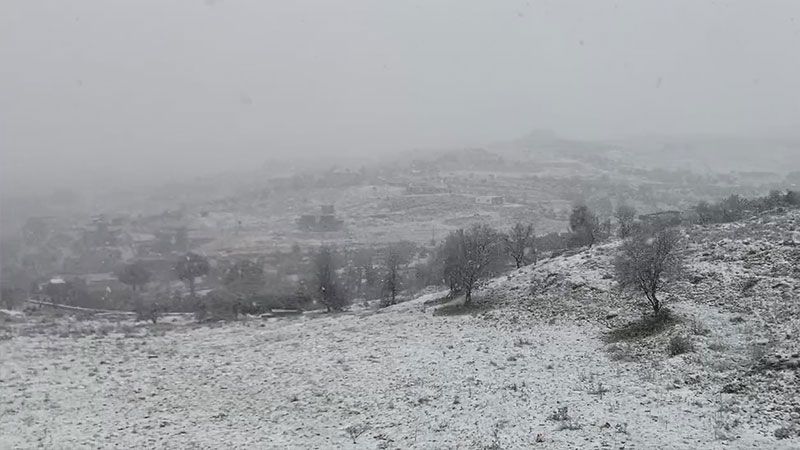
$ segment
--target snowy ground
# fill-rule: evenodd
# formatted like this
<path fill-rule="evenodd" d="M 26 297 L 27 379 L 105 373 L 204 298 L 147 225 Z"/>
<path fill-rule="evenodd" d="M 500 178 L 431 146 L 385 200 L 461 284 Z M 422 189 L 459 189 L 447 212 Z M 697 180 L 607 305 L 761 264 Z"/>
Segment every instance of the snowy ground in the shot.
<path fill-rule="evenodd" d="M 418 300 L 382 311 L 312 318 L 259 320 L 210 328 L 182 325 L 162 333 L 142 327 L 102 336 L 62 337 L 46 334 L 14 338 L 0 343 L 3 358 L 0 373 L 0 447 L 5 448 L 206 448 L 226 446 L 236 448 L 524 448 L 538 445 L 544 448 L 723 448 L 796 448 L 798 441 L 776 441 L 768 430 L 739 425 L 731 437 L 720 436 L 721 418 L 717 392 L 705 395 L 682 383 L 677 385 L 637 362 L 611 360 L 597 328 L 586 324 L 508 324 L 478 315 L 436 316 Z M 550 417 L 563 406 L 569 418 Z M 353 441 L 347 429 L 365 431 Z"/>
<path fill-rule="evenodd" d="M 722 241 L 711 251 L 689 247 L 688 281 L 678 285 L 668 303 L 678 321 L 659 333 L 634 340 L 609 341 L 609 331 L 635 319 L 629 300 L 614 292 L 608 273 L 615 243 L 603 245 L 586 252 L 554 258 L 494 280 L 482 291 L 481 300 L 490 307 L 461 315 L 434 315 L 433 294 L 379 311 L 359 308 L 350 313 L 264 320 L 254 319 L 218 326 L 196 325 L 176 316 L 156 326 L 94 318 L 90 320 L 8 317 L 0 325 L 0 448 L 566 448 L 771 448 L 800 448 L 797 368 L 766 362 L 771 354 L 797 351 L 795 310 L 776 309 L 793 303 L 766 300 L 773 298 L 795 298 L 797 281 L 782 273 L 763 272 L 764 264 L 746 258 L 763 253 L 770 267 L 781 267 L 774 240 L 750 241 L 741 236 Z M 681 333 L 694 341 L 695 351 L 670 357 L 665 348 L 670 338 Z M 742 292 L 742 277 L 759 276 L 759 281 Z"/>

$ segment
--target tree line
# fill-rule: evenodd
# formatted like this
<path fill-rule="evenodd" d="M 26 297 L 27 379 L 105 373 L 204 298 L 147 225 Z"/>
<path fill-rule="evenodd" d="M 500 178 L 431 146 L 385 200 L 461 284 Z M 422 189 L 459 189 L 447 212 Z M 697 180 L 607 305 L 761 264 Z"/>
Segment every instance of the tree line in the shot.
<path fill-rule="evenodd" d="M 568 232 L 536 236 L 534 224 L 518 222 L 503 232 L 484 223 L 452 231 L 432 249 L 421 249 L 410 243 L 396 243 L 374 252 L 364 252 L 344 257 L 348 250 L 323 245 L 312 255 L 307 276 L 295 289 L 269 290 L 262 264 L 246 259 L 235 261 L 221 276 L 221 286 L 201 298 L 196 291 L 196 280 L 209 274 L 211 265 L 206 257 L 190 252 L 178 259 L 173 266 L 175 277 L 186 284 L 190 296 L 183 298 L 162 299 L 163 305 L 155 303 L 145 305 L 138 293 L 153 277 L 143 263 L 135 261 L 125 265 L 116 272 L 119 281 L 131 287 L 135 309 L 142 312 L 141 316 L 155 320 L 159 310 L 193 310 L 202 318 L 235 316 L 240 313 L 262 313 L 276 308 L 301 309 L 322 306 L 329 312 L 342 311 L 355 299 L 380 300 L 380 306 L 394 305 L 405 294 L 410 295 L 427 286 L 446 286 L 453 298 L 462 296 L 466 305 L 472 302 L 476 291 L 484 280 L 513 268 L 519 268 L 536 262 L 542 254 L 557 255 L 565 249 L 591 247 L 615 234 L 623 240 L 614 262 L 615 277 L 620 287 L 640 292 L 657 315 L 663 307 L 659 293 L 666 281 L 677 276 L 682 266 L 679 249 L 681 233 L 674 220 L 637 219 L 637 209 L 621 203 L 614 211 L 615 227 L 609 219 L 602 220 L 586 205 L 575 205 L 570 212 Z M 783 192 L 774 191 L 763 197 L 745 199 L 735 195 L 715 203 L 702 202 L 682 214 L 681 222 L 707 224 L 739 220 L 751 214 L 778 208 L 800 208 L 800 195 L 793 191 Z M 75 304 L 81 295 L 80 285 L 67 284 L 49 287 L 47 294 L 66 303 Z"/>

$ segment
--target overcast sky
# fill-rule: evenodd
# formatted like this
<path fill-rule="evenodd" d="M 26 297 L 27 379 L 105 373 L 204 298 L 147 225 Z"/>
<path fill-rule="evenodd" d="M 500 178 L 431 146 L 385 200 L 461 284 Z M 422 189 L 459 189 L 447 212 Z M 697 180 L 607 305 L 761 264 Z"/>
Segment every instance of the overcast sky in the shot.
<path fill-rule="evenodd" d="M 225 0 L 1 0 L 0 5 L 0 139 L 3 186 L 48 186 L 78 177 L 92 181 L 97 173 L 164 179 L 165 174 L 259 165 L 272 154 L 309 155 L 375 152 L 482 143 L 515 137 L 534 129 L 549 129 L 567 137 L 592 138 L 645 133 L 728 133 L 762 135 L 800 131 L 800 1 L 573 1 Z"/>

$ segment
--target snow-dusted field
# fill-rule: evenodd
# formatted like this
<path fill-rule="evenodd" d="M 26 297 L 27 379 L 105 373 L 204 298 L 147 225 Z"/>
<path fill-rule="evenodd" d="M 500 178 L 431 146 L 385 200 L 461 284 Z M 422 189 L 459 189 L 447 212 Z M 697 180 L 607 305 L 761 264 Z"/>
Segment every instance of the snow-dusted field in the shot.
<path fill-rule="evenodd" d="M 739 425 L 731 441 L 720 438 L 717 393 L 702 394 L 685 386 L 677 386 L 636 362 L 610 361 L 598 329 L 592 325 L 525 323 L 495 319 L 495 310 L 485 315 L 434 316 L 421 299 L 381 311 L 290 319 L 254 320 L 214 327 L 179 325 L 164 333 L 144 326 L 102 336 L 62 337 L 52 334 L 15 337 L 0 343 L 0 448 L 530 448 L 797 448 L 798 441 L 775 441 L 770 432 Z M 551 417 L 560 408 L 566 408 L 566 417 Z"/>
<path fill-rule="evenodd" d="M 382 310 L 358 307 L 348 313 L 262 320 L 252 319 L 210 327 L 172 316 L 156 326 L 97 318 L 83 320 L 0 313 L 0 449 L 9 448 L 485 448 L 675 448 L 800 449 L 800 388 L 798 248 L 791 232 L 800 225 L 800 215 L 759 218 L 743 225 L 692 229 L 688 235 L 686 275 L 665 297 L 675 320 L 657 333 L 611 342 L 609 332 L 638 319 L 632 300 L 616 292 L 610 275 L 615 243 L 546 260 L 491 281 L 480 292 L 483 307 L 463 315 L 434 314 L 435 293 Z M 678 335 L 692 341 L 693 351 L 670 357 L 667 344 Z"/>

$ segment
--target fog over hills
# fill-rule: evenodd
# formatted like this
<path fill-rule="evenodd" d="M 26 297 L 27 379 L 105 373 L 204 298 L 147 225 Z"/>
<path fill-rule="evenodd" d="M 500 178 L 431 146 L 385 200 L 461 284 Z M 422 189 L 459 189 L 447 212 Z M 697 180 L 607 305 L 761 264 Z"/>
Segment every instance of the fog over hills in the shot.
<path fill-rule="evenodd" d="M 0 5 L 0 448 L 555 449 L 799 449 L 800 440 L 800 2 L 795 0 L 289 0 L 1 0 Z"/>
<path fill-rule="evenodd" d="M 668 136 L 694 134 L 753 137 L 798 136 L 800 95 L 795 87 L 800 71 L 794 49 L 800 32 L 800 5 L 790 1 L 751 2 L 643 1 L 639 2 L 463 1 L 382 3 L 358 0 L 342 5 L 309 0 L 277 4 L 254 1 L 146 1 L 124 6 L 89 0 L 72 2 L 10 0 L 0 5 L 0 58 L 0 125 L 3 190 L 19 189 L 39 191 L 67 184 L 104 187 L 115 182 L 133 184 L 251 167 L 275 156 L 309 159 L 396 153 L 407 149 L 482 146 L 539 129 L 553 130 L 566 137 L 591 141 L 654 133 Z"/>

